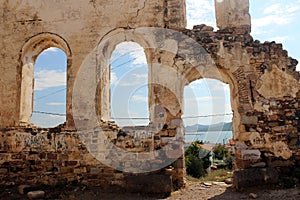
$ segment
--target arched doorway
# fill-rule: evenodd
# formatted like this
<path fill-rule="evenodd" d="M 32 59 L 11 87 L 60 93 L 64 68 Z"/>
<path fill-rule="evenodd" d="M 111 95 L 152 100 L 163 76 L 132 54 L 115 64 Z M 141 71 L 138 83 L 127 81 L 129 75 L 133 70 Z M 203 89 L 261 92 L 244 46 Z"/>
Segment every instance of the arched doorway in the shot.
<path fill-rule="evenodd" d="M 194 81 L 185 87 L 184 92 L 184 110 L 183 119 L 185 126 L 185 158 L 187 175 L 197 178 L 207 176 L 212 170 L 225 169 L 231 170 L 233 167 L 234 149 L 232 123 L 232 113 L 230 91 L 229 85 L 215 79 L 202 78 Z M 214 172 L 209 176 L 213 177 L 215 173 L 219 173 L 222 176 L 228 175 L 227 172 L 219 171 Z"/>

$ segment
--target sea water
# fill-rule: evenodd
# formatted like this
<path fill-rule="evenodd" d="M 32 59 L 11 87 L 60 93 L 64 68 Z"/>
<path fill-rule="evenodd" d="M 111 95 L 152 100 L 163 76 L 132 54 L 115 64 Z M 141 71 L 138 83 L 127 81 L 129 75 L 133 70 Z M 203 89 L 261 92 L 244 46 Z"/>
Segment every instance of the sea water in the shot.
<path fill-rule="evenodd" d="M 229 140 L 233 138 L 232 131 L 209 131 L 205 132 L 186 132 L 185 138 L 185 142 L 188 143 L 193 142 L 197 140 L 199 141 L 203 141 L 205 143 L 223 144 L 227 144 L 229 141 Z"/>

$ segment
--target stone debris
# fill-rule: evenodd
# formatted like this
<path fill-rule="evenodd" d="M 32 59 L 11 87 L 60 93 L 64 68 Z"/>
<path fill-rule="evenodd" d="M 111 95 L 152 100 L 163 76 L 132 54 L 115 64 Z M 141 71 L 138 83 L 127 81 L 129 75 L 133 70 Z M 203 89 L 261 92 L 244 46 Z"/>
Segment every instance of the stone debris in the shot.
<path fill-rule="evenodd" d="M 252 163 L 251 167 L 256 168 L 262 168 L 266 167 L 266 163 L 264 162 L 261 162 L 253 164 Z"/>
<path fill-rule="evenodd" d="M 79 183 L 91 186 L 101 186 L 116 185 L 128 188 L 127 180 L 136 180 L 135 176 L 122 170 L 145 172 L 154 171 L 148 183 L 154 192 L 178 189 L 185 186 L 184 138 L 185 130 L 181 117 L 184 111 L 183 105 L 184 87 L 196 80 L 204 78 L 212 78 L 230 84 L 232 108 L 234 113 L 233 124 L 235 147 L 235 163 L 234 184 L 236 188 L 274 183 L 278 182 L 278 176 L 294 174 L 300 166 L 300 142 L 299 138 L 300 126 L 300 73 L 295 70 L 298 62 L 289 56 L 283 45 L 273 42 L 262 43 L 251 36 L 251 27 L 249 11 L 249 0 L 216 1 L 216 16 L 218 31 L 204 24 L 195 26 L 192 30 L 186 29 L 185 2 L 176 0 L 161 1 L 150 0 L 139 3 L 130 0 L 121 2 L 109 1 L 104 6 L 102 1 L 81 1 L 75 4 L 73 0 L 55 1 L 29 1 L 21 5 L 16 1 L 3 1 L 0 6 L 2 21 L 0 28 L 3 40 L 0 44 L 1 65 L 0 94 L 0 181 L 0 185 L 25 184 L 38 184 L 55 185 L 61 183 Z M 109 63 L 112 52 L 119 43 L 129 41 L 139 43 L 144 49 L 150 67 L 149 83 L 159 83 L 150 85 L 148 98 L 150 122 L 148 126 L 120 128 L 115 122 L 110 121 L 110 86 Z M 40 53 L 50 47 L 57 47 L 65 52 L 68 59 L 66 123 L 54 128 L 42 128 L 33 126 L 30 121 L 34 103 L 34 62 Z M 166 159 L 174 163 L 174 170 L 160 170 Z M 159 175 L 164 181 L 164 187 L 153 183 L 154 177 Z M 92 80 L 88 86 L 77 80 Z M 120 149 L 131 154 L 121 154 L 115 150 Z M 88 107 L 95 108 L 95 112 L 86 112 Z M 157 27 L 146 31 L 140 27 Z M 142 188 L 134 185 L 131 181 L 130 188 Z M 76 126 L 89 127 L 82 130 Z M 80 79 L 81 70 L 84 77 Z M 82 112 L 74 112 L 80 108 Z"/>
<path fill-rule="evenodd" d="M 220 186 L 224 187 L 227 187 L 228 185 L 224 182 L 214 182 L 211 184 Z"/>
<path fill-rule="evenodd" d="M 43 191 L 31 191 L 33 192 L 28 192 L 28 194 L 27 195 L 29 199 L 41 199 L 45 197 L 45 192 Z"/>
<path fill-rule="evenodd" d="M 24 195 L 22 194 L 27 194 L 29 191 L 31 187 L 32 186 L 26 185 L 20 185 L 18 188 L 18 190 L 19 194 Z"/>
<path fill-rule="evenodd" d="M 254 193 L 250 193 L 249 196 L 249 198 L 253 199 L 257 199 L 258 197 L 258 195 Z"/>
<path fill-rule="evenodd" d="M 207 187 L 211 187 L 213 184 L 212 183 L 204 182 L 203 185 Z"/>
<path fill-rule="evenodd" d="M 225 183 L 229 185 L 233 183 L 233 179 L 231 178 L 229 178 L 225 180 Z"/>

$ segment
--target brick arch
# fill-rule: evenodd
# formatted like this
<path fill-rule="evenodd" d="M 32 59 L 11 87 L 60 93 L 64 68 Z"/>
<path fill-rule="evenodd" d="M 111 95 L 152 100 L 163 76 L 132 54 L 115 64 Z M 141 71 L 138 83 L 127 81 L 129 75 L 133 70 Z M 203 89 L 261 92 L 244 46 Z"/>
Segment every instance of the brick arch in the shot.
<path fill-rule="evenodd" d="M 65 39 L 58 35 L 53 33 L 40 33 L 27 40 L 20 51 L 20 55 L 19 60 L 20 63 L 19 68 L 19 75 L 18 79 L 19 85 L 19 93 L 18 91 L 19 99 L 19 124 L 26 124 L 30 123 L 30 118 L 32 114 L 33 108 L 33 92 L 34 88 L 33 87 L 34 65 L 38 56 L 46 49 L 51 47 L 55 47 L 60 49 L 66 53 L 67 59 L 67 71 L 71 67 L 72 63 L 72 52 L 69 45 Z M 68 110 L 66 108 L 67 115 L 68 117 Z"/>

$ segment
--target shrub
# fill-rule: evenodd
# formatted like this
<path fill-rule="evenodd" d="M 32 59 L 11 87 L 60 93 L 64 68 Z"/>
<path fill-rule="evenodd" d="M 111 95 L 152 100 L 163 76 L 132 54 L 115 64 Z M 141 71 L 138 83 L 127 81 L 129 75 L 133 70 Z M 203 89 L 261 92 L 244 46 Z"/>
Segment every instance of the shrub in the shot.
<path fill-rule="evenodd" d="M 206 167 L 206 164 L 204 162 L 204 160 L 209 160 L 204 158 L 203 160 L 198 157 L 199 153 L 199 152 L 201 149 L 201 147 L 199 147 L 199 143 L 197 141 L 191 144 L 185 152 L 185 156 L 186 168 L 187 174 L 193 177 L 198 178 L 205 176 L 205 171 L 204 164 Z"/>
<path fill-rule="evenodd" d="M 197 157 L 193 156 L 194 155 L 190 155 L 186 157 L 186 164 L 186 168 L 187 174 L 195 178 L 199 178 L 205 176 L 205 171 L 203 167 L 203 161 Z"/>
<path fill-rule="evenodd" d="M 220 160 L 223 160 L 224 156 L 225 158 L 230 156 L 230 155 L 227 148 L 226 147 L 222 145 L 217 145 L 219 146 L 214 147 L 213 151 L 215 155 L 215 159 L 216 158 Z"/>

